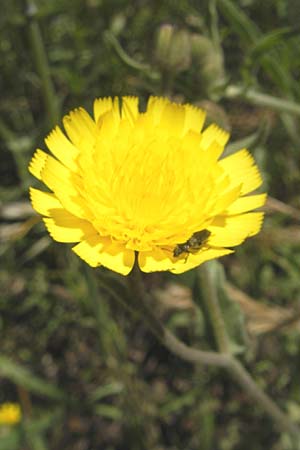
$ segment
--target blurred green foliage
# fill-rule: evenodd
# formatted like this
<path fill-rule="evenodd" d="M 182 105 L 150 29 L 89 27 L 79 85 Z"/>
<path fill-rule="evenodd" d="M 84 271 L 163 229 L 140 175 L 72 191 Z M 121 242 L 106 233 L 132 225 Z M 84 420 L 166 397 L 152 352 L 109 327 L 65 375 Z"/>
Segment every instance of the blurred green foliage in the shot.
<path fill-rule="evenodd" d="M 300 9 L 298 0 L 207 0 L 203 1 L 109 0 L 34 0 L 4 0 L 0 18 L 0 147 L 1 155 L 0 214 L 1 298 L 0 401 L 18 401 L 23 405 L 24 421 L 13 429 L 0 429 L 0 449 L 121 450 L 253 450 L 294 450 L 285 434 L 280 434 L 274 425 L 226 375 L 218 370 L 192 366 L 177 359 L 154 340 L 138 317 L 133 318 L 112 298 L 111 289 L 127 299 L 126 279 L 101 269 L 91 270 L 67 248 L 51 241 L 41 224 L 36 224 L 28 205 L 27 187 L 33 182 L 26 169 L 35 147 L 44 146 L 43 138 L 50 131 L 49 112 L 30 36 L 30 27 L 34 23 L 39 27 L 60 116 L 79 104 L 91 110 L 94 97 L 121 95 L 138 95 L 144 105 L 149 95 L 167 94 L 176 100 L 192 102 L 208 109 L 208 121 L 215 121 L 232 132 L 232 147 L 248 144 L 264 174 L 265 189 L 282 203 L 267 218 L 264 229 L 257 238 L 249 240 L 232 256 L 223 259 L 227 279 L 241 291 L 255 298 L 251 310 L 222 294 L 222 304 L 228 324 L 239 338 L 233 344 L 242 353 L 241 357 L 259 382 L 296 421 L 300 421 L 300 331 L 299 318 L 300 298 L 299 157 L 300 139 L 299 118 L 300 86 Z M 206 349 L 214 348 L 203 310 L 187 305 L 181 308 L 172 299 L 163 307 L 159 300 L 153 307 L 167 325 L 189 344 Z M 167 295 L 170 283 L 193 287 L 193 272 L 180 276 L 154 273 L 145 278 L 148 288 Z M 282 109 L 257 104 L 242 94 L 249 89 L 281 99 Z M 158 48 L 159 37 L 166 24 L 171 25 L 173 43 Z M 294 319 L 284 327 L 274 320 L 275 311 L 290 312 Z M 241 96 L 227 96 L 230 85 L 242 88 Z M 285 101 L 295 105 L 295 115 L 286 112 Z M 263 331 L 257 331 L 264 312 L 267 307 Z M 287 204 L 295 209 L 285 210 Z"/>

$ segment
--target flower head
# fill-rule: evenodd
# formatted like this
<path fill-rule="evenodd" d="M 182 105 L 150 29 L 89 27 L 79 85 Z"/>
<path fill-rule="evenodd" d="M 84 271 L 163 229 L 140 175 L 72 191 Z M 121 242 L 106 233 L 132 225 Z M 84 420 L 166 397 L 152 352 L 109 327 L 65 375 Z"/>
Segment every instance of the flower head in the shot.
<path fill-rule="evenodd" d="M 0 407 L 0 425 L 13 425 L 20 422 L 21 418 L 21 410 L 19 404 L 13 403 L 3 403 Z"/>
<path fill-rule="evenodd" d="M 52 155 L 37 149 L 29 165 L 30 172 L 47 186 L 51 193 L 32 188 L 30 192 L 33 208 L 43 216 L 46 227 L 55 241 L 77 244 L 71 249 L 91 266 L 103 266 L 125 275 L 132 269 L 136 255 L 141 269 L 146 272 L 169 270 L 175 273 L 182 273 L 197 266 L 205 261 L 231 253 L 230 247 L 236 246 L 260 230 L 263 217 L 262 212 L 249 212 L 264 205 L 266 194 L 247 195 L 261 185 L 262 181 L 258 169 L 248 151 L 244 149 L 224 158 L 220 158 L 229 137 L 228 133 L 212 124 L 202 132 L 205 115 L 203 111 L 193 106 L 175 104 L 164 98 L 150 97 L 145 112 L 139 112 L 137 97 L 123 97 L 121 101 L 117 98 L 95 99 L 93 119 L 83 108 L 76 109 L 63 118 L 63 123 L 67 136 L 57 126 L 44 140 Z"/>

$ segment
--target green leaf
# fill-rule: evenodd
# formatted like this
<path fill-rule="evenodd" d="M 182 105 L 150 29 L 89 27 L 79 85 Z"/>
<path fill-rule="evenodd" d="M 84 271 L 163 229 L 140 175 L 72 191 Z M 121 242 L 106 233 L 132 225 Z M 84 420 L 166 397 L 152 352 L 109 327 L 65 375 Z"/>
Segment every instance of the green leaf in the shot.
<path fill-rule="evenodd" d="M 247 15 L 235 4 L 229 0 L 218 0 L 217 3 L 219 8 L 231 26 L 232 30 L 238 34 L 241 39 L 245 41 L 246 44 L 255 45 L 261 39 L 263 39 L 263 34 L 253 21 L 247 17 Z M 296 84 L 289 71 L 280 64 L 277 57 L 274 57 L 268 54 L 261 55 L 260 63 L 264 70 L 272 79 L 275 84 L 286 94 L 291 94 L 291 87 Z"/>
<path fill-rule="evenodd" d="M 65 396 L 61 390 L 55 386 L 34 375 L 27 369 L 16 363 L 15 363 L 5 356 L 0 355 L 0 376 L 7 378 L 11 381 L 18 385 L 22 386 L 30 391 L 40 394 L 53 399 L 62 400 Z"/>
<path fill-rule="evenodd" d="M 176 413 L 180 411 L 185 407 L 191 407 L 195 402 L 195 401 L 197 394 L 198 389 L 193 389 L 195 390 L 191 390 L 186 393 L 182 395 L 175 395 L 171 397 L 168 401 L 161 406 L 160 411 L 160 415 L 163 417 Z"/>
<path fill-rule="evenodd" d="M 116 420 L 120 420 L 122 417 L 122 413 L 120 409 L 112 405 L 108 405 L 102 404 L 95 407 L 95 413 L 98 415 L 108 419 Z"/>
<path fill-rule="evenodd" d="M 259 58 L 264 55 L 273 48 L 277 45 L 281 43 L 283 38 L 291 34 L 291 29 L 287 27 L 283 28 L 277 29 L 260 37 L 255 43 L 250 51 L 250 55 L 249 55 L 252 59 Z"/>
<path fill-rule="evenodd" d="M 250 42 L 254 43 L 260 30 L 247 16 L 245 13 L 232 2 L 229 0 L 217 0 L 217 4 L 219 8 L 231 25 L 233 30 L 239 34 L 246 42 Z"/>
<path fill-rule="evenodd" d="M 114 395 L 121 393 L 124 389 L 124 385 L 121 383 L 117 382 L 113 382 L 99 387 L 91 394 L 90 399 L 91 401 L 95 402 L 109 396 Z"/>

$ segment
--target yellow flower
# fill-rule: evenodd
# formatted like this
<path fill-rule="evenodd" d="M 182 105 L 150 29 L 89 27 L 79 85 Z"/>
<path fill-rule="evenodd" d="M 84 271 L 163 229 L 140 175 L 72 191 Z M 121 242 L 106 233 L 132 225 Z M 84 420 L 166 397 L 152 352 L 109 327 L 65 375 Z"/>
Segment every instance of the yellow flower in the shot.
<path fill-rule="evenodd" d="M 3 403 L 0 407 L 0 425 L 13 425 L 21 421 L 21 410 L 19 404 L 13 403 Z"/>
<path fill-rule="evenodd" d="M 266 194 L 248 195 L 262 184 L 259 171 L 248 151 L 244 149 L 220 160 L 225 145 L 229 137 L 228 133 L 213 124 L 201 132 L 205 117 L 203 111 L 189 104 L 181 105 L 175 104 L 164 98 L 150 97 L 145 113 L 138 110 L 138 97 L 123 97 L 121 101 L 109 98 L 96 99 L 94 103 L 94 119 L 81 107 L 64 116 L 63 123 L 67 136 L 57 126 L 48 136 L 45 141 L 53 157 L 38 148 L 31 161 L 29 171 L 47 186 L 51 192 L 43 192 L 34 188 L 30 190 L 32 205 L 37 212 L 44 216 L 44 222 L 53 239 L 60 242 L 78 243 L 71 249 L 92 267 L 103 266 L 125 275 L 132 269 L 136 254 L 141 271 L 147 272 L 168 270 L 177 273 L 185 272 L 208 260 L 232 253 L 232 248 L 260 231 L 263 217 L 262 212 L 248 212 L 264 205 Z"/>

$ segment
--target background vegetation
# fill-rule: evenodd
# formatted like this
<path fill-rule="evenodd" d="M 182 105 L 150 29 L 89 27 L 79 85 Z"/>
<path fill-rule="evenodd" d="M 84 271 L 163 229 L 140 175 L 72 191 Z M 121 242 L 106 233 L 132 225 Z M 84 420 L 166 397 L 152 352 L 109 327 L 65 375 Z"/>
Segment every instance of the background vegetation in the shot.
<path fill-rule="evenodd" d="M 91 110 L 94 97 L 121 95 L 138 95 L 144 104 L 150 94 L 171 96 L 174 100 L 192 102 L 208 110 L 208 119 L 230 130 L 232 137 L 228 152 L 246 145 L 253 153 L 264 175 L 264 188 L 270 195 L 264 228 L 259 236 L 248 241 L 233 255 L 221 260 L 227 277 L 224 286 L 227 296 L 222 308 L 231 333 L 233 348 L 258 383 L 295 422 L 300 422 L 300 227 L 299 179 L 300 175 L 300 83 L 300 9 L 298 0 L 208 0 L 202 1 L 112 0 L 37 0 L 33 1 L 3 0 L 0 18 L 0 146 L 1 154 L 0 219 L 1 291 L 0 403 L 7 401 L 20 403 L 23 411 L 22 423 L 10 428 L 0 427 L 0 449 L 71 450 L 199 450 L 295 450 L 288 438 L 233 380 L 228 374 L 219 369 L 191 365 L 174 356 L 155 340 L 139 317 L 134 318 L 115 301 L 108 287 L 126 296 L 126 279 L 102 269 L 91 270 L 65 246 L 53 242 L 29 206 L 27 188 L 34 182 L 26 169 L 35 147 L 44 146 L 43 138 L 64 113 L 80 105 Z M 165 273 L 146 276 L 145 283 L 155 296 L 152 307 L 168 328 L 188 344 L 206 349 L 215 349 L 204 310 L 192 296 L 193 272 L 182 276 Z"/>

